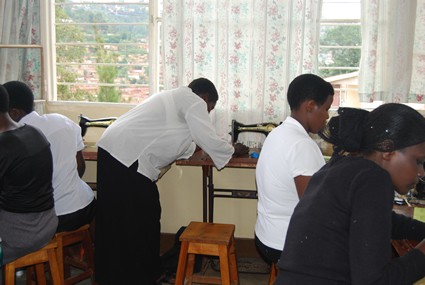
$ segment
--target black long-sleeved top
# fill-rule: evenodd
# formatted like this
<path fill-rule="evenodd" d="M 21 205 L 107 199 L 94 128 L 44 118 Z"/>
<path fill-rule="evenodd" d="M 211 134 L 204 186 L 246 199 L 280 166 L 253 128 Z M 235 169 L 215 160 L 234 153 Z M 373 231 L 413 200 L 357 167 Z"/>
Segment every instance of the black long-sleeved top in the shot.
<path fill-rule="evenodd" d="M 394 196 L 394 190 L 389 173 L 373 162 L 362 158 L 344 157 L 328 163 L 312 177 L 303 197 L 297 206 L 291 219 L 284 248 L 278 265 L 280 272 L 275 284 L 316 284 L 354 284 L 358 285 L 377 284 L 387 285 L 392 284 L 411 284 L 425 275 L 425 255 L 416 249 L 399 258 L 392 259 L 391 240 L 404 238 L 422 240 L 425 236 L 425 224 L 397 214 L 392 211 Z"/>
<path fill-rule="evenodd" d="M 17 129 L 0 133 L 0 210 L 5 210 L 11 212 L 23 213 L 28 212 L 41 212 L 53 208 L 54 204 L 52 182 L 52 174 L 53 166 L 50 145 L 47 140 L 41 132 L 30 125 L 25 125 Z"/>

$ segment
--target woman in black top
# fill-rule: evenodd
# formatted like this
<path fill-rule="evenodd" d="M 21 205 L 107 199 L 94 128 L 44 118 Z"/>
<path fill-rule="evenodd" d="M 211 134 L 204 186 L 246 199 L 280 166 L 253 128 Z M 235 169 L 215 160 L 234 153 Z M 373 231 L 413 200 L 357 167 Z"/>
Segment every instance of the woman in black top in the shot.
<path fill-rule="evenodd" d="M 425 175 L 423 164 L 425 160 L 425 119 L 416 111 L 404 105 L 391 103 L 383 105 L 371 112 L 358 109 L 340 108 L 338 116 L 331 119 L 326 130 L 321 133 L 322 138 L 334 145 L 334 154 L 330 162 L 313 176 L 291 219 L 283 251 L 278 265 L 279 271 L 275 284 L 327 284 L 356 284 L 360 285 L 375 284 L 412 284 L 425 275 L 425 241 L 421 242 L 418 246 L 403 257 L 392 259 L 391 240 L 403 238 L 421 240 L 425 239 L 425 224 L 397 214 L 393 212 L 394 190 L 403 195 L 415 186 L 419 178 Z"/>
<path fill-rule="evenodd" d="M 0 235 L 2 239 L 3 257 L 3 265 L 28 253 L 38 250 L 49 242 L 55 234 L 57 223 L 57 219 L 54 209 L 53 191 L 51 182 L 52 178 L 52 158 L 48 141 L 38 130 L 30 126 L 16 123 L 8 116 L 8 95 L 4 87 L 0 84 Z"/>

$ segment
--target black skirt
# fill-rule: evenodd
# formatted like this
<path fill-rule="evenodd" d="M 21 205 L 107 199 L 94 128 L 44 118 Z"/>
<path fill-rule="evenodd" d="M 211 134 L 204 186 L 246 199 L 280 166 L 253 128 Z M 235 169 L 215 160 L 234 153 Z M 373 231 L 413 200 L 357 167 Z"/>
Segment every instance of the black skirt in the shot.
<path fill-rule="evenodd" d="M 99 148 L 97 164 L 97 192 L 95 250 L 95 262 L 96 280 L 100 285 L 143 284 L 154 284 L 160 273 L 160 223 L 161 209 L 157 185 L 148 178 L 137 172 L 138 165 L 137 161 L 129 167 L 122 164 L 101 148 Z"/>

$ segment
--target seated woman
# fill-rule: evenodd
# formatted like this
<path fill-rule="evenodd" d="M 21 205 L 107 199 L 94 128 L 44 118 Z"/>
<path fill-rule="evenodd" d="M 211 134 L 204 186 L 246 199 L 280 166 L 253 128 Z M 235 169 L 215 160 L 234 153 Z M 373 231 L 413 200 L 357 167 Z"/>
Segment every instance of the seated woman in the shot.
<path fill-rule="evenodd" d="M 287 117 L 283 123 L 273 130 L 266 138 L 256 168 L 256 179 L 258 195 L 258 213 L 255 228 L 255 244 L 260 254 L 267 263 L 277 263 L 281 255 L 285 240 L 286 233 L 293 210 L 303 195 L 306 187 L 312 175 L 326 163 L 319 147 L 309 134 L 316 134 L 325 127 L 329 118 L 328 111 L 333 101 L 334 90 L 331 84 L 314 74 L 301 74 L 290 83 L 287 93 L 287 99 L 292 113 Z"/>
<path fill-rule="evenodd" d="M 8 113 L 9 98 L 6 89 L 0 84 L 0 237 L 2 238 L 3 264 L 9 263 L 17 258 L 39 249 L 46 245 L 52 238 L 56 231 L 58 220 L 54 210 L 54 205 L 52 183 L 52 158 L 49 144 L 44 136 L 34 127 L 17 123 L 12 120 Z M 3 279 L 0 278 L 0 285 Z"/>
<path fill-rule="evenodd" d="M 279 272 L 275 284 L 327 284 L 375 284 L 412 284 L 425 275 L 425 223 L 420 222 L 392 212 L 395 191 L 404 196 L 425 174 L 423 164 L 425 160 L 425 118 L 415 110 L 403 104 L 390 103 L 381 106 L 370 112 L 358 109 L 340 108 L 337 116 L 332 118 L 321 135 L 327 141 L 334 145 L 334 154 L 330 162 L 313 175 L 303 197 L 297 206 L 291 219 L 281 259 L 278 264 Z M 402 257 L 392 259 L 391 239 L 405 239 L 422 240 L 417 247 Z"/>

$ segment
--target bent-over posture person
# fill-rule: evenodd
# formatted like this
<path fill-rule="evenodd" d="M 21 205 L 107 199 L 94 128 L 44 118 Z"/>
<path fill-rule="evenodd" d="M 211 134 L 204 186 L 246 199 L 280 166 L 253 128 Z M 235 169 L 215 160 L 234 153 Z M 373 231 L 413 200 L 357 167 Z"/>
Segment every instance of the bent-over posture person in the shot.
<path fill-rule="evenodd" d="M 329 117 L 328 112 L 333 100 L 334 89 L 330 83 L 313 74 L 304 74 L 295 78 L 288 86 L 287 97 L 291 111 L 291 115 L 268 135 L 264 143 L 256 168 L 256 177 L 258 196 L 258 214 L 255 226 L 255 241 L 258 251 L 267 263 L 276 263 L 281 255 L 290 218 L 295 207 L 305 190 L 306 186 L 312 175 L 324 165 L 325 161 L 322 153 L 316 142 L 310 137 L 309 133 L 317 134 L 324 127 Z"/>
<path fill-rule="evenodd" d="M 10 99 L 9 114 L 14 121 L 34 126 L 41 130 L 46 137 L 50 144 L 53 158 L 53 174 L 52 183 L 54 190 L 55 210 L 59 220 L 57 232 L 70 231 L 77 229 L 83 225 L 92 223 L 95 215 L 95 200 L 93 191 L 81 178 L 85 170 L 85 162 L 82 153 L 84 146 L 79 125 L 63 115 L 52 113 L 40 115 L 34 110 L 34 96 L 32 91 L 25 83 L 18 81 L 11 81 L 4 84 L 9 94 Z"/>
<path fill-rule="evenodd" d="M 156 184 L 162 168 L 179 159 L 189 158 L 194 152 L 197 145 L 209 155 L 218 169 L 223 168 L 234 154 L 249 151 L 245 146 L 238 144 L 234 147 L 218 137 L 208 114 L 213 110 L 218 99 L 218 93 L 213 83 L 206 78 L 199 78 L 192 81 L 189 85 L 155 94 L 117 119 L 112 125 L 107 128 L 98 143 L 97 181 L 98 191 L 98 201 L 96 219 L 95 255 L 96 279 L 101 285 L 114 284 L 155 284 L 161 273 L 160 258 L 160 223 L 161 209 L 158 189 Z"/>
<path fill-rule="evenodd" d="M 43 247 L 51 240 L 55 233 L 58 221 L 54 209 L 54 204 L 52 182 L 52 157 L 48 141 L 39 130 L 31 126 L 13 122 L 8 113 L 9 99 L 6 89 L 0 84 L 0 237 L 2 238 L 3 264 L 6 264 L 18 258 Z M 0 285 L 3 281 L 2 271 L 0 266 Z"/>
<path fill-rule="evenodd" d="M 330 120 L 326 130 L 321 133 L 322 138 L 334 145 L 334 153 L 330 161 L 312 176 L 303 197 L 296 207 L 291 219 L 282 256 L 278 264 L 279 272 L 275 284 L 279 285 L 304 284 L 328 285 L 333 284 L 373 285 L 410 284 L 425 276 L 425 223 L 392 212 L 395 191 L 403 196 L 418 183 L 420 177 L 425 175 L 423 164 L 425 160 L 425 118 L 415 110 L 403 104 L 388 103 L 381 106 L 370 112 L 358 109 L 340 108 L 337 116 Z M 399 258 L 392 258 L 391 239 L 407 239 L 422 240 L 416 248 Z"/>

